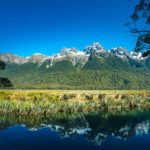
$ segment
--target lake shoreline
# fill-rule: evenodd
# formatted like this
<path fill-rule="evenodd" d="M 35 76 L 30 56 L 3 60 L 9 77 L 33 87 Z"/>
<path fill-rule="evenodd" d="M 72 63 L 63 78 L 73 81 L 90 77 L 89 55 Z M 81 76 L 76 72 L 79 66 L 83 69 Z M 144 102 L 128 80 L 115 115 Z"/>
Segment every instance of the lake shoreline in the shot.
<path fill-rule="evenodd" d="M 84 112 L 86 113 L 94 111 L 106 111 L 110 112 L 121 111 L 125 110 L 130 112 L 132 110 L 150 110 L 150 90 L 94 90 L 89 90 L 91 91 L 85 90 L 81 91 L 77 90 L 78 91 L 72 90 L 1 90 L 0 93 L 0 112 L 3 113 L 12 113 L 26 115 L 44 115 L 60 113 L 65 113 Z"/>

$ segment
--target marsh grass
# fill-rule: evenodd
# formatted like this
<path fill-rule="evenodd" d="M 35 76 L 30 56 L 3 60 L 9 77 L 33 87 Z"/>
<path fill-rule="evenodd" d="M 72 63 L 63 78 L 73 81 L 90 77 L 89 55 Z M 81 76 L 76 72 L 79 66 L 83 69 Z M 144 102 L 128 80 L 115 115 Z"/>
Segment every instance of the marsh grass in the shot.
<path fill-rule="evenodd" d="M 1 91 L 0 92 L 0 112 L 2 112 L 6 113 L 10 112 L 18 114 L 40 114 L 45 115 L 49 114 L 62 113 L 86 112 L 98 110 L 105 111 L 129 110 L 128 111 L 135 109 L 147 110 L 150 109 L 150 91 L 65 91 L 57 90 L 59 91 L 45 90 L 3 90 Z"/>

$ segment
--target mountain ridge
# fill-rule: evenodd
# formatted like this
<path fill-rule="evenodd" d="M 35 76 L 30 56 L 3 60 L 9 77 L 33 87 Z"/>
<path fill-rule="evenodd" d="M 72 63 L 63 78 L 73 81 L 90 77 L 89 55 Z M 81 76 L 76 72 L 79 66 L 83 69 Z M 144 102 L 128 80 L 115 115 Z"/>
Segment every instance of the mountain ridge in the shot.
<path fill-rule="evenodd" d="M 134 51 L 129 51 L 123 48 L 119 47 L 115 48 L 111 48 L 110 50 L 106 50 L 102 45 L 97 42 L 85 47 L 83 51 L 81 51 L 75 48 L 64 48 L 59 52 L 61 53 L 54 54 L 50 56 L 44 55 L 40 53 L 34 53 L 33 55 L 26 57 L 24 57 L 12 54 L 13 53 L 0 53 L 0 59 L 5 62 L 8 63 L 12 63 L 21 64 L 30 62 L 35 63 L 42 63 L 48 60 L 55 61 L 64 60 L 62 59 L 70 58 L 74 59 L 73 65 L 74 63 L 74 65 L 78 62 L 78 58 L 79 60 L 83 59 L 83 61 L 88 61 L 88 59 L 91 54 L 95 54 L 96 56 L 107 57 L 108 57 L 109 54 L 112 54 L 116 56 L 122 58 L 120 59 L 125 59 L 129 58 L 134 59 L 140 61 L 145 59 L 147 58 L 143 58 L 141 53 L 133 52 Z M 76 63 L 75 61 L 76 58 Z"/>
<path fill-rule="evenodd" d="M 94 43 L 88 46 L 82 51 L 80 51 L 74 48 L 63 48 L 60 53 L 51 56 L 46 56 L 39 53 L 25 59 L 22 59 L 13 55 L 3 55 L 1 54 L 0 58 L 7 64 L 5 70 L 0 72 L 1 77 L 6 77 L 10 79 L 15 88 L 22 89 L 76 89 L 85 90 L 89 89 L 94 90 L 103 89 L 107 90 L 118 89 L 150 89 L 150 58 L 142 58 L 142 55 L 140 53 L 130 52 L 125 49 L 119 47 L 108 50 L 106 50 L 98 43 Z"/>

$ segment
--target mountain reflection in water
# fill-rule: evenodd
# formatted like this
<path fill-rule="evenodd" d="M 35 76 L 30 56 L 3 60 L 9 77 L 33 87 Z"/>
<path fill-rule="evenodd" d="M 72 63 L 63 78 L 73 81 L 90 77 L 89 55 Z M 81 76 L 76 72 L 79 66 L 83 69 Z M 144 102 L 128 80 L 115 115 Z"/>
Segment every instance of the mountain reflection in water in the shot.
<path fill-rule="evenodd" d="M 93 113 L 85 115 L 81 113 L 75 114 L 58 114 L 54 116 L 19 116 L 11 114 L 0 115 L 0 149 L 6 150 L 11 148 L 16 150 L 23 149 L 51 149 L 49 148 L 56 149 L 61 149 L 63 146 L 69 149 L 71 145 L 78 145 L 78 149 L 84 149 L 82 148 L 91 149 L 109 149 L 109 143 L 119 146 L 114 148 L 123 149 L 124 142 L 130 142 L 131 147 L 138 144 L 134 142 L 134 139 L 137 143 L 139 137 L 144 141 L 150 140 L 149 131 L 150 133 L 150 112 L 132 112 L 130 113 L 109 114 L 107 113 Z M 150 144 L 145 146 L 149 147 Z M 146 143 L 142 142 L 144 144 L 148 144 Z"/>

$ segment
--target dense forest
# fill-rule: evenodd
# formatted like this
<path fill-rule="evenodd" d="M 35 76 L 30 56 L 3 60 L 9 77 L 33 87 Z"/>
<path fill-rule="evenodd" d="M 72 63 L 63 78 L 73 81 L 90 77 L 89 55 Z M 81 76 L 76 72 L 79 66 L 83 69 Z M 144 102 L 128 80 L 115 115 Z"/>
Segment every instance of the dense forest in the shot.
<path fill-rule="evenodd" d="M 34 63 L 28 63 L 20 65 L 13 64 L 7 65 L 6 70 L 1 71 L 1 76 L 4 76 L 10 79 L 15 88 L 38 89 L 150 89 L 150 71 L 148 68 L 140 67 L 134 68 L 130 66 L 127 67 L 126 63 L 120 63 L 120 66 L 116 67 L 111 66 L 109 61 L 109 65 L 105 64 L 103 65 L 98 62 L 94 59 L 92 60 L 87 62 L 83 68 L 80 68 L 80 65 L 73 66 L 71 62 L 69 61 L 64 61 L 58 62 L 50 68 L 46 69 L 42 66 L 38 67 L 38 64 Z"/>

